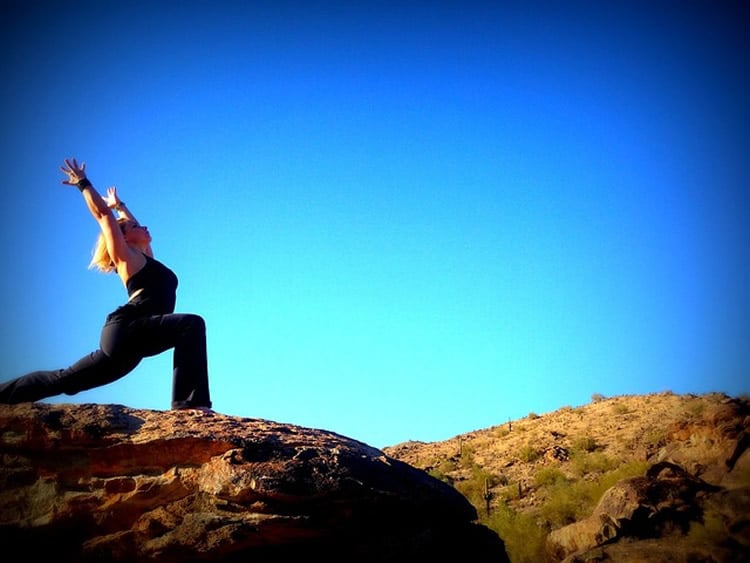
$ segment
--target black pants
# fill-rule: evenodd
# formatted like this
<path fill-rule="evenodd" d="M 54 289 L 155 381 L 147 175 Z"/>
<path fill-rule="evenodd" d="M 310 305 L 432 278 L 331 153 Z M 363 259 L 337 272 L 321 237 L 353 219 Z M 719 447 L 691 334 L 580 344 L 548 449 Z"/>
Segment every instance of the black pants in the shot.
<path fill-rule="evenodd" d="M 68 368 L 49 371 L 36 371 L 7 382 L 0 384 L 0 403 L 16 403 L 36 401 L 63 393 L 72 395 L 78 392 L 111 383 L 132 371 L 144 357 L 153 356 L 174 347 L 172 402 L 171 406 L 176 409 L 211 405 L 208 380 L 205 324 L 202 317 L 192 314 L 170 314 L 132 318 L 114 313 L 109 316 L 101 334 L 100 349 L 84 357 Z"/>

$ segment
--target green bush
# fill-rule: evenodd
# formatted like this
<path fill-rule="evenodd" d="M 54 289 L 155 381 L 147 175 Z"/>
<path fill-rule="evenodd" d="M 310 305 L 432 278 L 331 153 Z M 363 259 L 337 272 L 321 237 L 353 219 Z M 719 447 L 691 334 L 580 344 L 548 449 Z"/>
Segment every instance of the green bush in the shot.
<path fill-rule="evenodd" d="M 689 400 L 686 404 L 684 408 L 687 413 L 696 417 L 701 416 L 705 407 L 705 403 L 701 399 L 697 398 Z"/>
<path fill-rule="evenodd" d="M 643 474 L 648 466 L 646 462 L 634 462 L 620 464 L 617 469 L 606 472 L 596 479 L 592 480 L 579 480 L 575 482 L 559 481 L 552 486 L 548 486 L 548 495 L 546 501 L 540 506 L 540 514 L 549 524 L 551 528 L 558 528 L 586 517 L 592 512 L 606 490 L 619 481 L 623 479 Z"/>
<path fill-rule="evenodd" d="M 528 462 L 533 462 L 539 458 L 539 453 L 531 444 L 527 444 L 521 448 L 522 449 L 518 452 L 518 456 L 521 461 Z"/>
<path fill-rule="evenodd" d="M 626 404 L 620 403 L 614 403 L 612 409 L 615 414 L 622 415 L 626 414 L 630 412 L 630 410 Z"/>
<path fill-rule="evenodd" d="M 595 439 L 589 436 L 583 436 L 575 439 L 572 445 L 574 451 L 581 452 L 593 452 L 598 448 L 598 444 L 596 443 Z"/>
<path fill-rule="evenodd" d="M 503 539 L 511 563 L 538 563 L 547 560 L 545 548 L 547 534 L 548 530 L 533 516 L 515 511 L 502 503 L 483 523 L 493 530 Z"/>
<path fill-rule="evenodd" d="M 520 499 L 519 485 L 518 481 L 513 483 L 509 483 L 506 485 L 499 491 L 498 498 L 501 501 L 509 501 L 516 500 Z"/>
<path fill-rule="evenodd" d="M 643 476 L 650 464 L 644 461 L 633 460 L 629 462 L 618 465 L 617 469 L 607 472 L 598 479 L 598 484 L 599 492 L 597 497 L 597 501 L 606 490 L 622 479 L 638 476 Z"/>
<path fill-rule="evenodd" d="M 457 464 L 453 461 L 449 459 L 443 459 L 440 463 L 434 470 L 438 473 L 447 474 L 456 470 L 456 466 Z"/>
<path fill-rule="evenodd" d="M 579 481 L 574 483 L 549 488 L 549 495 L 540 508 L 540 514 L 549 524 L 551 528 L 555 529 L 572 523 L 588 513 L 592 507 L 592 483 Z"/>
<path fill-rule="evenodd" d="M 568 482 L 567 478 L 561 470 L 555 467 L 544 467 L 537 471 L 534 477 L 534 484 L 539 487 L 560 485 Z"/>
<path fill-rule="evenodd" d="M 580 477 L 589 474 L 605 473 L 618 468 L 621 464 L 620 460 L 607 457 L 603 452 L 585 453 L 580 453 L 580 451 L 575 451 L 571 457 L 571 465 L 576 475 Z"/>
<path fill-rule="evenodd" d="M 486 471 L 475 465 L 472 468 L 472 477 L 469 479 L 455 483 L 455 488 L 471 502 L 480 512 L 485 509 L 486 503 L 484 496 L 486 486 L 493 488 L 499 484 L 500 478 Z"/>
<path fill-rule="evenodd" d="M 428 476 L 429 475 L 434 478 L 444 482 L 452 485 L 452 479 L 438 469 L 434 468 L 428 472 Z"/>
<path fill-rule="evenodd" d="M 689 531 L 687 535 L 688 541 L 693 544 L 701 546 L 715 544 L 729 539 L 730 535 L 720 515 L 713 511 L 706 511 L 703 515 L 703 522 L 691 522 Z"/>

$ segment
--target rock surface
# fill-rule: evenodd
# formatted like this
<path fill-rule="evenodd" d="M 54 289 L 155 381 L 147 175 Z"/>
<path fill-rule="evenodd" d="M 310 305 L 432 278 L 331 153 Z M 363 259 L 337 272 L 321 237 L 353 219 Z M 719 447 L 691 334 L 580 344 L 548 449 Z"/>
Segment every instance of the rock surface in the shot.
<path fill-rule="evenodd" d="M 368 562 L 445 561 L 508 562 L 502 541 L 494 532 L 478 524 L 475 508 L 450 486 L 363 443 L 329 432 L 268 421 L 195 411 L 162 411 L 138 410 L 116 405 L 76 405 L 35 403 L 0 407 L 0 538 L 5 549 L 16 549 L 29 558 L 53 551 L 56 561 L 190 562 L 195 561 L 285 561 L 296 558 Z"/>

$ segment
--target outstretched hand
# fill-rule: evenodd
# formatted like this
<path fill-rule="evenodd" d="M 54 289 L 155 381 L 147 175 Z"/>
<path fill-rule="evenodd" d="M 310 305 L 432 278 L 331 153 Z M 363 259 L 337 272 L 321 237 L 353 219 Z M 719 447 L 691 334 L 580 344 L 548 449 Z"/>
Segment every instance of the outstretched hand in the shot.
<path fill-rule="evenodd" d="M 84 162 L 79 165 L 74 157 L 73 159 L 65 159 L 65 165 L 60 167 L 61 171 L 67 176 L 67 180 L 62 180 L 62 184 L 73 185 L 77 185 L 82 180 L 86 178 L 85 168 L 86 166 Z"/>
<path fill-rule="evenodd" d="M 106 195 L 102 197 L 110 209 L 115 209 L 120 206 L 121 202 L 117 194 L 115 186 L 112 186 L 107 189 Z"/>

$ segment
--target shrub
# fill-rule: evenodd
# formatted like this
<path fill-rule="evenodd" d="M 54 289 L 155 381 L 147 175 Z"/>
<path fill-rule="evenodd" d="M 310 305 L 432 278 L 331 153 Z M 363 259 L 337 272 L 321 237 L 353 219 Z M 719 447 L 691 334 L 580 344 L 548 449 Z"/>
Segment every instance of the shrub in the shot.
<path fill-rule="evenodd" d="M 502 426 L 498 427 L 493 430 L 493 434 L 496 438 L 500 439 L 505 437 L 512 431 L 507 427 L 509 426 Z"/>
<path fill-rule="evenodd" d="M 527 444 L 522 447 L 518 454 L 521 461 L 527 462 L 531 462 L 536 461 L 539 457 L 539 453 L 531 444 Z"/>
<path fill-rule="evenodd" d="M 510 560 L 514 563 L 536 563 L 547 560 L 545 548 L 547 532 L 546 528 L 538 522 L 537 518 L 527 514 L 516 512 L 502 503 L 484 523 L 498 534 L 503 540 Z"/>
<path fill-rule="evenodd" d="M 644 461 L 633 460 L 633 461 L 618 465 L 617 469 L 608 472 L 601 476 L 598 482 L 598 486 L 599 492 L 597 497 L 597 501 L 606 490 L 622 479 L 639 476 L 643 476 L 650 464 Z"/>
<path fill-rule="evenodd" d="M 597 403 L 606 400 L 606 398 L 603 394 L 597 393 L 595 393 L 591 395 L 592 402 Z"/>
<path fill-rule="evenodd" d="M 464 481 L 457 482 L 454 487 L 471 502 L 478 510 L 482 507 L 486 507 L 484 496 L 486 484 L 493 488 L 499 484 L 500 478 L 486 471 L 475 465 L 472 468 L 472 474 L 471 478 Z"/>
<path fill-rule="evenodd" d="M 534 477 L 534 484 L 539 487 L 546 486 L 553 486 L 567 483 L 567 478 L 561 470 L 555 467 L 544 467 L 537 471 Z"/>
<path fill-rule="evenodd" d="M 447 474 L 456 470 L 456 463 L 449 459 L 445 459 L 433 470 L 438 473 Z"/>
<path fill-rule="evenodd" d="M 507 501 L 516 500 L 520 499 L 519 482 L 509 483 L 503 487 L 500 491 L 498 495 L 498 499 L 502 501 Z"/>
<path fill-rule="evenodd" d="M 695 545 L 709 545 L 728 540 L 730 536 L 724 523 L 720 515 L 713 511 L 705 511 L 703 515 L 703 522 L 698 522 L 692 521 L 687 536 L 689 542 Z"/>
<path fill-rule="evenodd" d="M 458 467 L 467 469 L 471 468 L 474 464 L 474 449 L 473 445 L 467 443 L 463 443 L 460 449 L 460 455 L 457 464 Z"/>
<path fill-rule="evenodd" d="M 553 486 L 548 488 L 548 499 L 541 505 L 540 514 L 553 528 L 558 528 L 588 516 L 593 510 L 606 490 L 622 479 L 644 474 L 649 463 L 635 461 L 620 465 L 616 469 L 603 474 L 598 479 L 590 480 L 581 480 L 571 483 L 567 482 L 558 482 Z M 617 463 L 611 459 L 610 463 Z"/>
<path fill-rule="evenodd" d="M 620 415 L 629 414 L 630 410 L 626 404 L 622 403 L 615 403 L 612 408 L 614 413 Z"/>
<path fill-rule="evenodd" d="M 442 472 L 437 468 L 434 468 L 428 472 L 428 475 L 445 483 L 452 485 L 452 479 Z"/>
<path fill-rule="evenodd" d="M 696 399 L 692 399 L 686 403 L 684 408 L 687 413 L 696 417 L 700 416 L 703 412 L 705 405 L 703 401 L 698 398 L 694 398 Z"/>
<path fill-rule="evenodd" d="M 540 507 L 540 514 L 549 524 L 554 529 L 559 528 L 569 524 L 575 522 L 579 505 L 577 498 L 578 494 L 574 494 L 574 488 L 576 484 L 565 489 L 559 488 L 553 488 L 548 498 Z"/>
<path fill-rule="evenodd" d="M 615 469 L 620 465 L 620 461 L 616 459 L 607 457 L 605 454 L 600 452 L 588 453 L 575 452 L 571 459 L 572 466 L 577 476 L 582 477 L 588 474 L 604 473 Z"/>
<path fill-rule="evenodd" d="M 573 443 L 573 450 L 579 452 L 592 452 L 596 450 L 598 446 L 594 438 L 588 436 L 584 436 L 575 439 Z"/>

